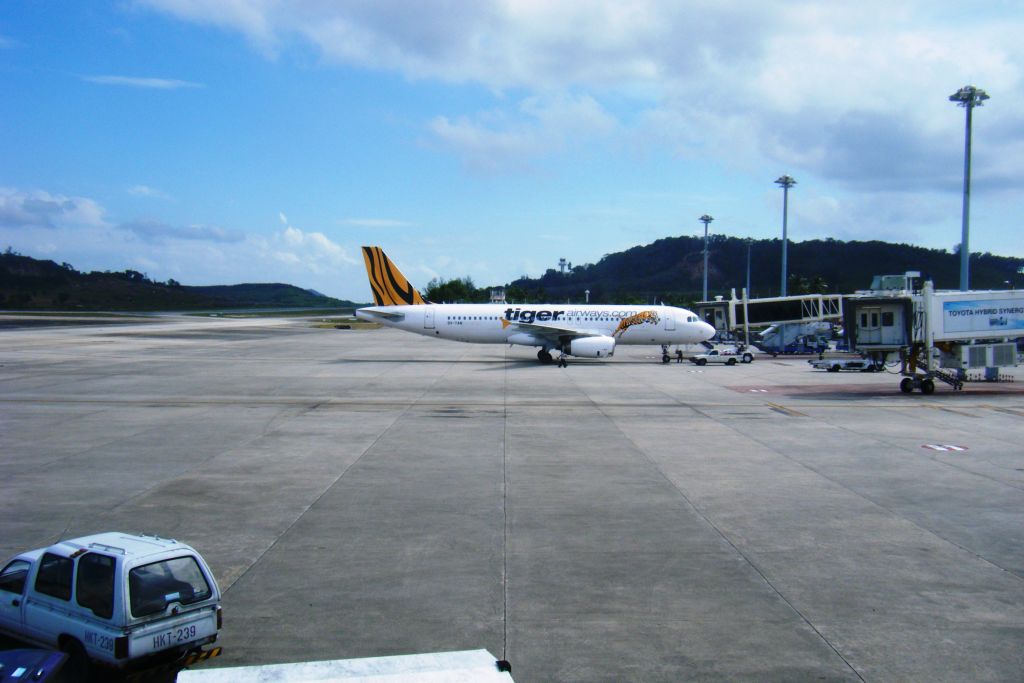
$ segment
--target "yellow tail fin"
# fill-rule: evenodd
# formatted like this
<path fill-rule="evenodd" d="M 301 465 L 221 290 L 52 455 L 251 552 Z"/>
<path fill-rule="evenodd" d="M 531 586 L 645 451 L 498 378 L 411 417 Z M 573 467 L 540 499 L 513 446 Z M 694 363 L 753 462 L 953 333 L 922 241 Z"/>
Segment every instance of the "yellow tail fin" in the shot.
<path fill-rule="evenodd" d="M 410 284 L 397 267 L 393 264 L 380 247 L 370 247 L 364 246 L 362 249 L 367 272 L 376 305 L 381 306 L 404 305 L 417 305 L 426 303 L 418 291 Z"/>

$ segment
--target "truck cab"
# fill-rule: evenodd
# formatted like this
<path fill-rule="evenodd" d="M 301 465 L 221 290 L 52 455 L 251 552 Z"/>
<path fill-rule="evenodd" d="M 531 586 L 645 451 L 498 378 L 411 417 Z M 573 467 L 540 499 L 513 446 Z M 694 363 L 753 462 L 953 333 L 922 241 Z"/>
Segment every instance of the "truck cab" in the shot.
<path fill-rule="evenodd" d="M 111 532 L 62 541 L 51 546 L 21 553 L 5 563 L 0 571 L 0 631 L 30 644 L 62 650 L 69 654 L 68 668 L 87 672 L 93 662 L 116 669 L 135 670 L 181 661 L 216 640 L 221 623 L 220 591 L 213 574 L 201 556 L 189 546 L 170 539 Z"/>

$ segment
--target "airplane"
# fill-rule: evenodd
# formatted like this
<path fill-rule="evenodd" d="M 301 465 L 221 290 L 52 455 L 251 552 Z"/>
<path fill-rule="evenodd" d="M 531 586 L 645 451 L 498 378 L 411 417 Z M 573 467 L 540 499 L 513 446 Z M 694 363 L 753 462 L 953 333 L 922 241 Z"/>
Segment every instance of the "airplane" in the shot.
<path fill-rule="evenodd" d="M 588 358 L 604 358 L 612 356 L 617 345 L 661 345 L 663 362 L 669 362 L 668 346 L 672 344 L 693 344 L 708 340 L 716 333 L 714 328 L 687 309 L 662 305 L 647 306 L 628 304 L 595 305 L 585 304 L 439 304 L 426 301 L 378 246 L 363 246 L 362 250 L 375 305 L 356 310 L 356 318 L 431 337 L 471 343 L 495 343 L 539 347 L 538 360 L 545 364 L 553 362 L 552 350 L 561 352 L 560 363 L 568 356 Z"/>

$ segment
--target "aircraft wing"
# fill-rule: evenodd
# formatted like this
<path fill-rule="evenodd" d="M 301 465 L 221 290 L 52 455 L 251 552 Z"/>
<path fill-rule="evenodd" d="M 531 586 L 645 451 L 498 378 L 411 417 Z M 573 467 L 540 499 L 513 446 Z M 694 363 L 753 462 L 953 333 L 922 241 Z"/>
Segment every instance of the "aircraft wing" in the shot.
<path fill-rule="evenodd" d="M 581 329 L 574 329 L 550 325 L 534 323 L 527 323 L 503 321 L 507 327 L 513 327 L 518 330 L 524 331 L 539 337 L 550 339 L 554 341 L 563 341 L 567 338 L 574 339 L 579 338 L 608 335 L 605 331 Z"/>

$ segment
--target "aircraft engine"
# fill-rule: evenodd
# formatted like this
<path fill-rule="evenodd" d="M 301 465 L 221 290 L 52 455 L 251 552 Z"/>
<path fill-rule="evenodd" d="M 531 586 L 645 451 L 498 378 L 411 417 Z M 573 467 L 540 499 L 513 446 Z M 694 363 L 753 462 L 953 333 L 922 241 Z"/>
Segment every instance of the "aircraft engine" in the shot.
<path fill-rule="evenodd" d="M 608 357 L 613 355 L 616 341 L 613 337 L 607 336 L 594 336 L 574 339 L 569 343 L 567 352 L 571 355 L 579 357 L 598 358 Z"/>

